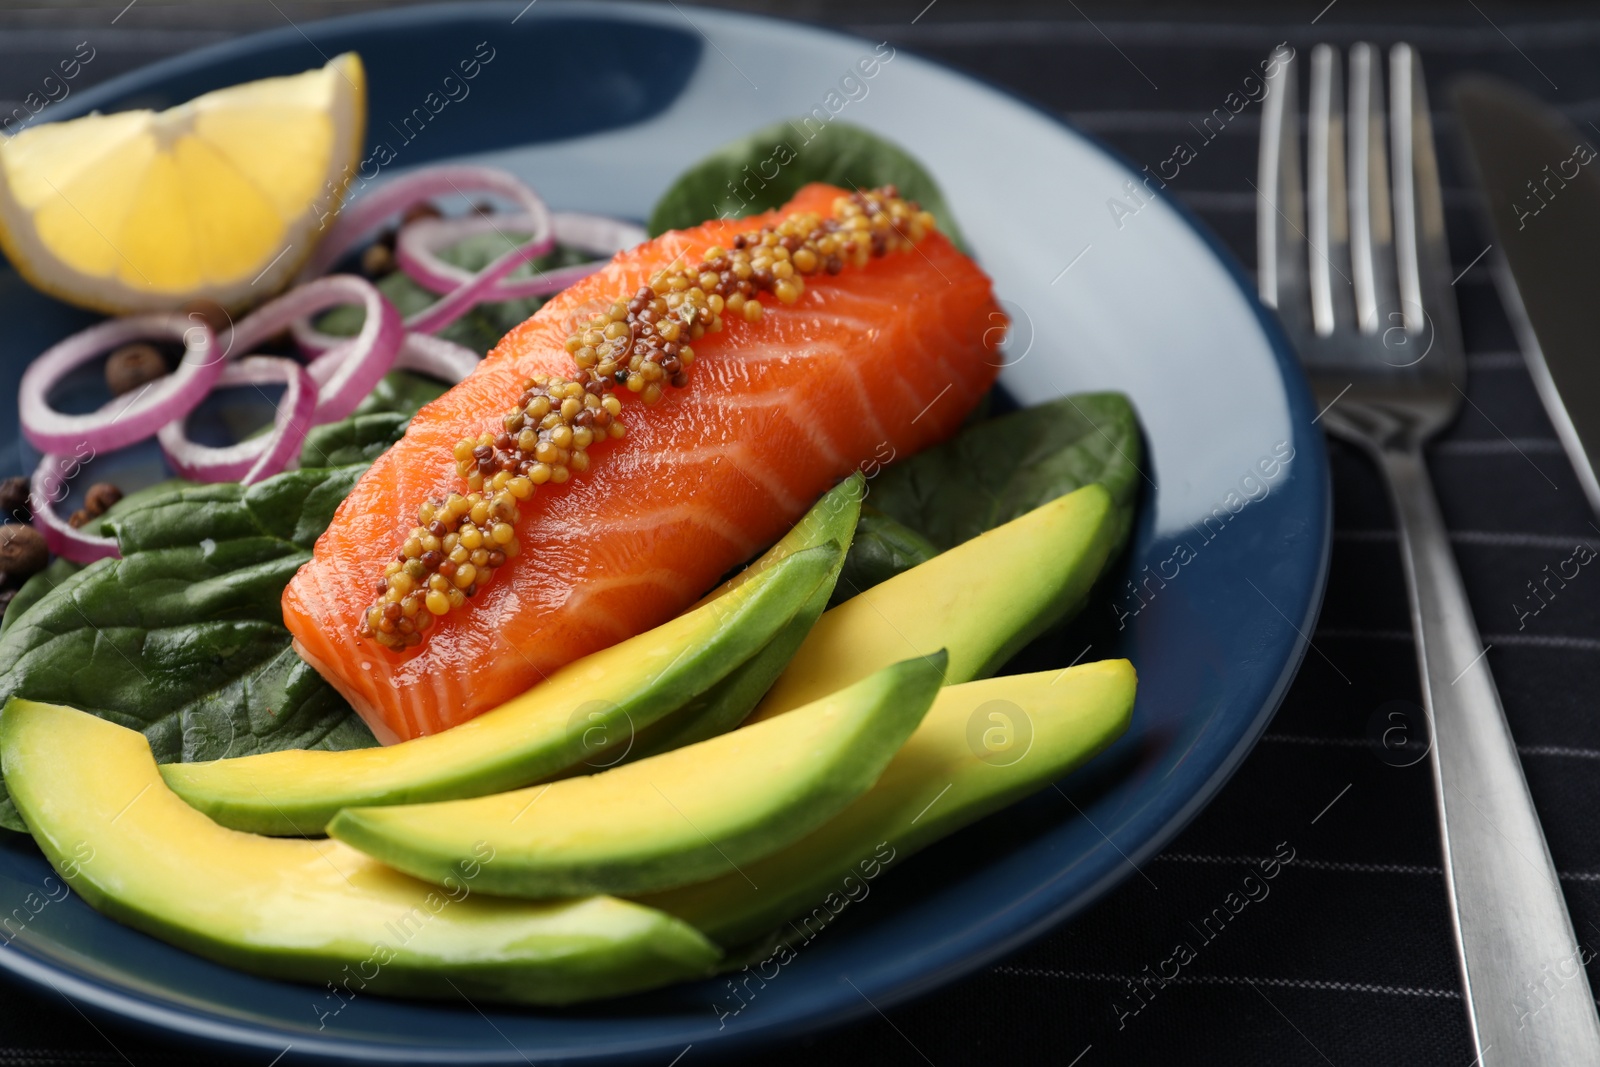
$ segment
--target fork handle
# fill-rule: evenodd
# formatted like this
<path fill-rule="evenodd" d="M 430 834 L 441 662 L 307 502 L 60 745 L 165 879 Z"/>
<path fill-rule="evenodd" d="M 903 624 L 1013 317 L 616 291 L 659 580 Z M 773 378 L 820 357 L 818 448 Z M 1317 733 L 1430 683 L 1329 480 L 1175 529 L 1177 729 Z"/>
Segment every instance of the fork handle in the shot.
<path fill-rule="evenodd" d="M 1600 1064 L 1600 1022 L 1583 965 L 1594 953 L 1579 946 L 1468 602 L 1421 452 L 1415 448 L 1384 448 L 1377 455 L 1387 476 L 1397 517 L 1424 697 L 1432 738 L 1430 751 L 1441 830 L 1444 872 L 1472 1037 L 1483 1066 Z"/>

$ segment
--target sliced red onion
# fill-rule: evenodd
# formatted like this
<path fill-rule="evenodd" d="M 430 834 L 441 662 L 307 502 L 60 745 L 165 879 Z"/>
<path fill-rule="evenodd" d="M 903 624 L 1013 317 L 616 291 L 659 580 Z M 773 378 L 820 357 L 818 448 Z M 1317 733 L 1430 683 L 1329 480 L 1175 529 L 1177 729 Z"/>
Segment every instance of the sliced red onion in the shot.
<path fill-rule="evenodd" d="M 601 268 L 610 257 L 647 239 L 644 229 L 617 219 L 587 214 L 558 212 L 552 216 L 556 243 L 601 257 L 598 261 L 537 272 L 529 278 L 507 278 L 480 292 L 477 301 L 506 301 L 556 293 Z M 461 288 L 481 280 L 499 261 L 477 274 L 436 259 L 431 250 L 451 245 L 467 237 L 491 231 L 521 233 L 531 228 L 526 216 L 497 216 L 491 218 L 421 219 L 402 229 L 396 238 L 396 256 L 400 266 L 414 281 L 433 292 L 452 295 Z"/>
<path fill-rule="evenodd" d="M 346 418 L 392 366 L 406 333 L 399 312 L 369 281 L 352 275 L 332 275 L 303 284 L 255 311 L 233 327 L 223 340 L 229 351 L 248 352 L 252 346 L 310 316 L 333 307 L 360 302 L 366 312 L 361 330 L 353 337 L 338 338 L 308 368 L 319 388 L 313 425 Z"/>
<path fill-rule="evenodd" d="M 102 454 L 152 436 L 164 424 L 189 413 L 204 397 L 223 371 L 216 340 L 209 326 L 174 312 L 108 320 L 73 335 L 34 359 L 21 378 L 18 399 L 21 427 L 28 441 L 43 452 L 71 451 L 84 444 Z M 183 341 L 186 352 L 175 371 L 123 396 L 115 397 L 92 414 L 64 415 L 51 407 L 47 395 L 69 372 L 128 342 L 152 338 Z"/>
<path fill-rule="evenodd" d="M 218 383 L 219 387 L 283 384 L 287 387 L 278 404 L 272 433 L 224 447 L 203 446 L 188 439 L 183 419 L 175 420 L 161 428 L 157 438 L 169 463 L 179 476 L 197 481 L 213 482 L 237 480 L 249 485 L 282 471 L 297 453 L 312 423 L 317 404 L 318 389 L 307 369 L 291 358 L 252 356 L 228 365 Z"/>
<path fill-rule="evenodd" d="M 413 370 L 453 384 L 465 379 L 482 360 L 472 349 L 429 334 L 408 333 L 394 364 L 395 369 Z"/>
<path fill-rule="evenodd" d="M 408 317 L 405 322 L 407 328 L 417 332 L 432 333 L 445 327 L 482 302 L 490 298 L 497 284 L 525 262 L 548 250 L 548 240 L 543 248 L 531 240 L 511 249 L 474 274 L 455 268 L 465 279 L 440 299 Z M 413 256 L 424 241 L 438 241 L 440 245 L 452 243 L 471 232 L 481 232 L 483 228 L 470 224 L 494 221 L 486 218 L 474 219 L 420 220 L 402 231 L 397 248 L 397 256 L 403 270 L 408 262 L 405 242 L 410 241 Z M 423 232 L 422 238 L 411 238 L 418 230 Z"/>
<path fill-rule="evenodd" d="M 321 275 L 389 218 L 436 196 L 465 195 L 469 192 L 494 192 L 516 202 L 522 214 L 532 217 L 534 238 L 524 243 L 544 246 L 532 255 L 543 254 L 554 240 L 547 207 L 531 188 L 506 171 L 489 167 L 465 165 L 437 165 L 398 177 L 344 208 L 299 275 L 301 281 Z M 448 291 L 460 283 L 458 279 L 435 291 Z"/>
<path fill-rule="evenodd" d="M 558 292 L 600 269 L 610 257 L 647 239 L 646 231 L 630 223 L 601 216 L 559 212 L 552 215 L 556 238 L 560 244 L 603 257 L 597 261 L 544 271 L 532 277 L 511 279 L 504 277 L 519 264 L 503 257 L 478 274 L 447 264 L 440 265 L 453 279 L 444 299 L 404 320 L 412 334 L 437 332 L 479 302 L 521 299 Z M 308 319 L 299 319 L 290 327 L 297 342 L 308 353 L 323 353 L 346 339 L 318 331 Z M 471 224 L 472 229 L 456 229 L 438 241 L 441 246 L 490 228 L 481 224 L 492 220 L 481 219 L 419 220 L 402 233 L 401 242 L 415 228 L 424 224 Z M 506 220 L 507 228 L 516 230 L 520 216 Z"/>
<path fill-rule="evenodd" d="M 86 564 L 102 558 L 119 557 L 120 551 L 115 538 L 94 535 L 73 527 L 55 511 L 55 505 L 66 498 L 69 466 L 73 475 L 86 459 L 46 453 L 30 479 L 29 507 L 32 513 L 32 522 L 39 530 L 49 550 L 73 562 Z"/>

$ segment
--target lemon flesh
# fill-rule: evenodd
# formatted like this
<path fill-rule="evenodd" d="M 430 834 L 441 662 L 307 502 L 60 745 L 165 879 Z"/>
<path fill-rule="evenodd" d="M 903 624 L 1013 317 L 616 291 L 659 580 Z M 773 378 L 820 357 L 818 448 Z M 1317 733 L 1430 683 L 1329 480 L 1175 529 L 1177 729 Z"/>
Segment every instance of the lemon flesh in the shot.
<path fill-rule="evenodd" d="M 346 52 L 319 69 L 227 87 L 163 111 L 135 110 L 30 127 L 0 146 L 0 248 L 30 284 L 77 305 L 114 313 L 173 308 L 202 295 L 234 309 L 268 298 L 292 277 L 337 207 L 359 156 L 365 120 L 365 74 L 358 55 Z"/>

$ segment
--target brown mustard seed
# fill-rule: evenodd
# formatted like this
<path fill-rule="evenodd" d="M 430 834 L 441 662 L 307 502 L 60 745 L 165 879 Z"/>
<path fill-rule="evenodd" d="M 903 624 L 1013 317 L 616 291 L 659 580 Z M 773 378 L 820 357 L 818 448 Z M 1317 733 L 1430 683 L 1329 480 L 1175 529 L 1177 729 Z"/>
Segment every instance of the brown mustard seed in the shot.
<path fill-rule="evenodd" d="M 760 323 L 769 307 L 758 296 L 769 293 L 774 307 L 798 303 L 805 293 L 805 277 L 824 269 L 830 274 L 912 246 L 934 228 L 933 218 L 889 187 L 836 198 L 830 216 L 798 211 L 772 226 L 735 236 L 732 249 L 707 248 L 700 263 L 656 272 L 625 301 L 618 299 L 564 341 L 578 369 L 575 379 L 540 376 L 527 380 L 514 408 L 501 416 L 494 431 L 458 441 L 452 450 L 457 476 L 465 480 L 467 492 L 420 504 L 413 527 L 375 587 L 377 600 L 364 611 L 357 633 L 395 651 L 417 646 L 434 619 L 464 607 L 521 548 L 515 533 L 523 502 L 533 499 L 541 485 L 559 485 L 591 468 L 590 446 L 599 441 L 625 437 L 620 394 L 634 394 L 647 406 L 660 402 L 667 390 L 687 388 L 695 354 L 691 343 L 725 328 L 724 311 L 733 322 Z"/>

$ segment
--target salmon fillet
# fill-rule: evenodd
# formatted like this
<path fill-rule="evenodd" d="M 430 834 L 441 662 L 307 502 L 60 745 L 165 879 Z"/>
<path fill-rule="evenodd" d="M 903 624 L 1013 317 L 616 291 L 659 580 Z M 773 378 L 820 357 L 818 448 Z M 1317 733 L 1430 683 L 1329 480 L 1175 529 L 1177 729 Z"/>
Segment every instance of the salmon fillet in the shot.
<path fill-rule="evenodd" d="M 858 467 L 908 455 L 949 436 L 993 382 L 1000 361 L 986 343 L 1003 322 L 986 275 L 939 232 L 929 233 L 913 247 L 809 278 L 797 303 L 782 304 L 768 293 L 759 322 L 727 315 L 725 328 L 693 342 L 696 357 L 687 387 L 668 390 L 659 403 L 626 405 L 627 437 L 595 444 L 591 468 L 562 485 L 546 484 L 524 507 L 515 532 L 523 549 L 459 610 L 440 617 L 417 648 L 393 651 L 357 634 L 377 579 L 413 526 L 420 502 L 465 490 L 451 453 L 459 439 L 492 431 L 533 375 L 577 376 L 566 338 L 673 261 L 695 263 L 707 250 L 803 209 L 826 215 L 844 189 L 810 184 L 779 212 L 671 232 L 615 257 L 606 267 L 556 296 L 500 342 L 473 374 L 415 415 L 404 438 L 375 461 L 347 498 L 284 594 L 282 608 L 297 651 L 348 699 L 383 744 L 436 733 L 501 704 L 567 663 L 666 621 L 688 607 L 729 570 L 781 536 L 825 490 Z"/>

